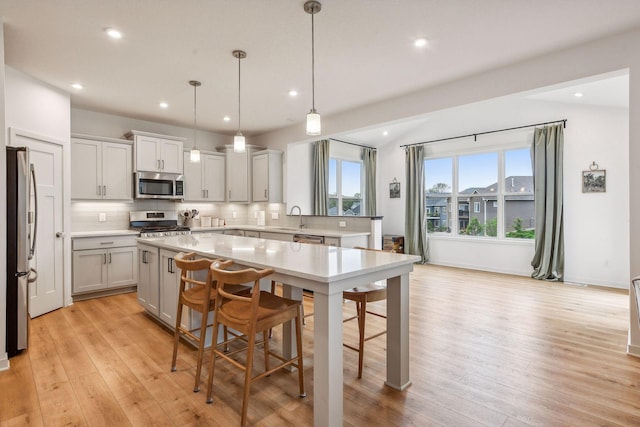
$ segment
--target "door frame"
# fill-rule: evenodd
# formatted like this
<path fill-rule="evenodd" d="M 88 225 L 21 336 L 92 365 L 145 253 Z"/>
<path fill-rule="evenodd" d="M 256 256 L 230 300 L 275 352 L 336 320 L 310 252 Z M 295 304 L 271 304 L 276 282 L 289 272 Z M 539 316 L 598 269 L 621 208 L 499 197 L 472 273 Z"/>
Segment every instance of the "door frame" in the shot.
<path fill-rule="evenodd" d="M 62 204 L 63 242 L 62 259 L 63 291 L 63 306 L 68 306 L 73 303 L 71 295 L 71 224 L 70 211 L 71 213 L 70 190 L 70 140 L 63 140 L 9 126 L 8 131 L 9 135 L 8 146 L 18 146 L 17 141 L 19 137 L 36 140 L 43 143 L 60 146 L 62 153 Z"/>

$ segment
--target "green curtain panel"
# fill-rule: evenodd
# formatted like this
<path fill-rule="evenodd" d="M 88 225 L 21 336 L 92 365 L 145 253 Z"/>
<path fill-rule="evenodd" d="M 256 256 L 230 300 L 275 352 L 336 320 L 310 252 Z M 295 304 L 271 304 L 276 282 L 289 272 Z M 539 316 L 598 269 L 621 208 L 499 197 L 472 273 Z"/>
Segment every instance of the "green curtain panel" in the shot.
<path fill-rule="evenodd" d="M 426 263 L 428 260 L 428 246 L 425 210 L 424 171 L 424 161 L 423 146 L 418 145 L 414 146 L 410 146 L 406 148 L 406 202 L 405 225 L 405 252 L 412 254 L 421 256 L 421 263 Z"/>
<path fill-rule="evenodd" d="M 532 151 L 535 203 L 535 253 L 531 264 L 534 270 L 532 274 L 533 278 L 552 281 L 562 281 L 564 273 L 563 201 L 563 125 L 559 124 L 542 128 L 535 129 Z"/>
<path fill-rule="evenodd" d="M 365 214 L 371 216 L 376 216 L 376 172 L 377 150 L 373 148 L 365 147 L 363 150 L 363 159 L 365 175 Z"/>
<path fill-rule="evenodd" d="M 329 165 L 329 144 L 330 144 L 329 140 L 321 140 L 314 143 L 313 169 L 313 215 L 328 215 L 328 203 L 327 199 L 328 189 Z"/>

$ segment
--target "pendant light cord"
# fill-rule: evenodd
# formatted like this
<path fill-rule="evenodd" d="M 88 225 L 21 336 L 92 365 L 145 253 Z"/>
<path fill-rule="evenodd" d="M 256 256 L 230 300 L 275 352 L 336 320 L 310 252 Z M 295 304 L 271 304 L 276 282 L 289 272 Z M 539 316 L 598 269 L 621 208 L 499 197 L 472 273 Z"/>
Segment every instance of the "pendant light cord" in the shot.
<path fill-rule="evenodd" d="M 241 107 L 241 55 L 238 55 L 238 133 L 240 133 L 241 125 L 241 113 L 240 115 Z"/>
<path fill-rule="evenodd" d="M 312 24 L 311 22 L 312 34 L 312 111 L 315 112 L 315 51 L 314 44 L 315 46 L 314 37 L 314 14 L 316 13 L 311 13 L 311 18 Z"/>
<path fill-rule="evenodd" d="M 194 149 L 197 149 L 197 129 L 196 131 L 197 125 L 197 84 L 193 84 L 194 90 L 194 118 L 193 123 L 194 123 L 193 127 L 194 137 Z"/>

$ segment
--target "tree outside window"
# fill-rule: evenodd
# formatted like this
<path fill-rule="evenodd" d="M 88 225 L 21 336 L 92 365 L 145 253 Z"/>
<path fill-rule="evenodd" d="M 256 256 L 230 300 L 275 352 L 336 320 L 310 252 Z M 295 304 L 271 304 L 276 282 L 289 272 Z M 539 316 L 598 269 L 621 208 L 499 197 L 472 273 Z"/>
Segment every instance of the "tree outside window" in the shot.
<path fill-rule="evenodd" d="M 363 214 L 362 179 L 363 181 L 363 167 L 362 162 L 351 161 L 338 158 L 330 158 L 329 163 L 328 215 L 341 216 L 357 216 Z"/>

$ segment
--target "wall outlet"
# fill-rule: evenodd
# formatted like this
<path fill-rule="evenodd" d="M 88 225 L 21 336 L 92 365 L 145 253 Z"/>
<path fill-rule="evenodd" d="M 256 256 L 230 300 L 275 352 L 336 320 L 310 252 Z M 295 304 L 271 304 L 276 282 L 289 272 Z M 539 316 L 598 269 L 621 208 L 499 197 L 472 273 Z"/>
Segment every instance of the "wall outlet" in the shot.
<path fill-rule="evenodd" d="M 99 213 L 99 222 L 105 222 L 106 220 L 106 213 Z"/>
<path fill-rule="evenodd" d="M 232 217 L 233 219 L 237 219 L 237 211 L 232 211 Z"/>
<path fill-rule="evenodd" d="M 271 219 L 276 220 L 280 219 L 279 218 L 279 213 L 277 212 L 272 212 L 271 215 Z"/>
<path fill-rule="evenodd" d="M 339 221 L 339 227 L 346 227 L 346 221 Z"/>

